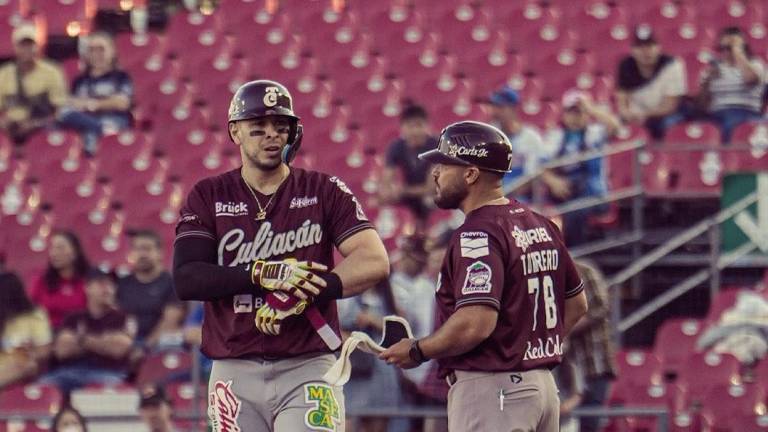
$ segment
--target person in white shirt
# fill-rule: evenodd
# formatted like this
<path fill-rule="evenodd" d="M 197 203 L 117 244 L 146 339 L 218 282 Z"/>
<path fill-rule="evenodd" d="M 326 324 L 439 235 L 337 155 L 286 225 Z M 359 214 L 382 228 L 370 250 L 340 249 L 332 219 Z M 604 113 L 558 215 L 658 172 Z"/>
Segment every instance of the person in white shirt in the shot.
<path fill-rule="evenodd" d="M 681 104 L 683 98 L 687 92 L 685 63 L 680 59 L 663 53 L 650 27 L 641 24 L 635 31 L 631 53 L 620 62 L 618 67 L 616 99 L 619 116 L 627 123 L 644 124 L 653 138 L 659 140 L 663 138 L 667 128 L 685 119 Z"/>
<path fill-rule="evenodd" d="M 766 80 L 765 64 L 757 57 L 753 56 L 742 32 L 738 27 L 727 27 L 721 31 L 717 48 L 718 56 L 703 73 L 699 102 L 706 107 L 710 120 L 720 127 L 722 143 L 729 143 L 733 131 L 739 124 L 760 118 L 762 109 L 762 97 Z"/>

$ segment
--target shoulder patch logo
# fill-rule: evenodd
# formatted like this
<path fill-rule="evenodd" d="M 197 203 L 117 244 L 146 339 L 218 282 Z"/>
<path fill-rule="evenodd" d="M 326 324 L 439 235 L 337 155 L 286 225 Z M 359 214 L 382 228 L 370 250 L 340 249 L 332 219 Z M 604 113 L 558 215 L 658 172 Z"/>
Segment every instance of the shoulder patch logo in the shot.
<path fill-rule="evenodd" d="M 491 278 L 492 276 L 492 271 L 490 267 L 481 261 L 476 261 L 467 267 L 467 272 L 462 289 L 462 294 L 464 295 L 482 293 L 490 293 L 492 288 Z"/>
<path fill-rule="evenodd" d="M 489 255 L 488 240 L 487 234 L 482 232 L 472 232 L 468 233 L 462 233 L 460 237 L 461 256 L 468 258 L 478 258 Z"/>
<path fill-rule="evenodd" d="M 307 411 L 305 418 L 305 423 L 308 429 L 326 432 L 336 432 L 338 425 L 342 422 L 340 408 L 332 389 L 328 384 L 307 384 L 304 386 L 306 403 L 313 403 L 315 406 Z"/>

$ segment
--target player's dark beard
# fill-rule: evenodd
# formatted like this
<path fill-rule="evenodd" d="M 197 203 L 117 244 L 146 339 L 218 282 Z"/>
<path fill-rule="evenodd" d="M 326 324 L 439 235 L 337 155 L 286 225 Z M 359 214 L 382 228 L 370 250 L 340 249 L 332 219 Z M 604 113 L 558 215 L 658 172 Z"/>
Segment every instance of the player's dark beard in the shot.
<path fill-rule="evenodd" d="M 458 183 L 458 184 L 449 186 L 447 185 L 440 188 L 440 192 L 436 195 L 434 201 L 437 206 L 442 209 L 458 209 L 461 203 L 467 196 L 469 192 L 466 184 Z"/>

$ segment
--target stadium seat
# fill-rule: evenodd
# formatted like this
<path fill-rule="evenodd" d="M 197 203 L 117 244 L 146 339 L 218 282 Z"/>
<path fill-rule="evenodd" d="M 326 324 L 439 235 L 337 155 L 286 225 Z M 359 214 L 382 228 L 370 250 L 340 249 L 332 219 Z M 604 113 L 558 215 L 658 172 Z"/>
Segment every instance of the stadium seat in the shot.
<path fill-rule="evenodd" d="M 705 122 L 686 122 L 684 123 L 679 123 L 669 128 L 665 137 L 665 145 L 673 146 L 691 144 L 705 144 L 713 146 L 719 145 L 720 141 L 720 136 L 719 129 L 713 124 Z"/>
<path fill-rule="evenodd" d="M 46 432 L 50 431 L 49 422 L 41 420 L 37 422 L 27 421 L 21 418 L 16 419 L 12 418 L 10 419 L 0 421 L 0 432 Z"/>
<path fill-rule="evenodd" d="M 662 366 L 662 372 L 668 377 L 672 376 L 676 377 L 680 370 L 685 367 L 685 363 L 689 355 L 694 352 L 695 343 L 702 330 L 702 321 L 694 318 L 673 318 L 667 320 L 661 325 L 657 331 L 653 350 L 661 362 Z"/>
<path fill-rule="evenodd" d="M 79 34 L 81 30 L 86 30 L 88 27 L 88 22 L 96 11 L 87 0 L 34 0 L 32 3 L 30 13 L 43 17 L 46 24 L 47 33 L 53 35 L 64 35 L 75 36 Z"/>
<path fill-rule="evenodd" d="M 718 384 L 710 389 L 703 399 L 702 417 L 705 430 L 718 431 L 768 431 L 768 418 L 766 414 L 765 396 L 765 388 L 759 385 L 752 384 L 748 385 Z"/>
<path fill-rule="evenodd" d="M 22 384 L 3 389 L 0 393 L 0 406 L 5 410 L 11 411 L 16 414 L 52 414 L 57 412 L 62 402 L 62 393 L 54 386 L 31 384 L 24 385 Z"/>
<path fill-rule="evenodd" d="M 711 51 L 716 37 L 716 29 L 700 25 L 695 21 L 681 23 L 677 26 L 664 29 L 659 36 L 659 40 L 663 42 L 664 50 L 672 54 L 682 56 L 688 54 L 698 54 L 704 51 Z"/>
<path fill-rule="evenodd" d="M 723 171 L 723 160 L 718 151 L 687 151 L 674 149 L 669 151 L 646 151 L 641 154 L 641 161 L 643 168 L 643 182 L 647 192 L 652 195 L 667 194 L 667 196 L 692 197 L 711 197 L 719 194 Z"/>
<path fill-rule="evenodd" d="M 190 353 L 182 351 L 172 351 L 174 352 L 157 353 L 148 355 L 141 364 L 136 380 L 139 385 L 150 382 L 164 382 L 181 376 L 191 370 L 192 362 Z"/>
<path fill-rule="evenodd" d="M 661 363 L 658 357 L 652 351 L 631 349 L 629 350 L 622 350 L 616 353 L 616 362 L 618 369 L 618 374 L 621 380 L 630 384 L 648 384 L 652 382 L 661 382 L 660 378 Z"/>
<path fill-rule="evenodd" d="M 720 354 L 713 352 L 693 352 L 686 357 L 682 366 L 678 371 L 676 383 L 681 385 L 690 396 L 690 401 L 694 403 L 700 403 L 704 395 L 717 384 L 741 384 L 740 363 L 737 358 L 729 354 Z"/>
<path fill-rule="evenodd" d="M 662 408 L 668 408 L 673 405 L 677 392 L 677 387 L 671 384 L 660 383 L 640 384 L 633 384 L 620 378 L 612 384 L 606 403 L 607 406 L 645 407 Z M 658 420 L 652 417 L 627 417 L 613 420 L 605 427 L 604 432 L 656 432 Z"/>

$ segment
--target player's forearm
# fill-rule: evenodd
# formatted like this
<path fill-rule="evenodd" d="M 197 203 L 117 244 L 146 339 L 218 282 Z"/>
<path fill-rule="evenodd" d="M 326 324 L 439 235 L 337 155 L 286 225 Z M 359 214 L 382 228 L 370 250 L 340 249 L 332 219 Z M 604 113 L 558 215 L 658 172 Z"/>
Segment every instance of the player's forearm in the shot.
<path fill-rule="evenodd" d="M 227 298 L 240 294 L 256 294 L 259 290 L 252 282 L 250 272 L 246 267 L 223 267 L 216 264 L 215 241 L 202 238 L 185 238 L 176 241 L 174 249 L 174 261 L 173 272 L 174 286 L 178 298 L 183 301 L 195 300 L 200 301 L 209 301 Z"/>
<path fill-rule="evenodd" d="M 496 326 L 498 315 L 497 311 L 486 306 L 465 306 L 456 311 L 435 333 L 420 340 L 419 346 L 426 357 L 432 359 L 451 357 L 463 354 L 473 349 L 490 336 Z"/>
<path fill-rule="evenodd" d="M 342 297 L 349 297 L 359 294 L 372 287 L 389 276 L 389 262 L 386 250 L 374 230 L 366 230 L 357 234 L 348 241 L 355 242 L 351 250 L 346 250 L 349 245 L 345 242 L 340 249 L 345 258 L 333 269 L 333 273 L 337 274 L 341 280 L 343 288 Z"/>

